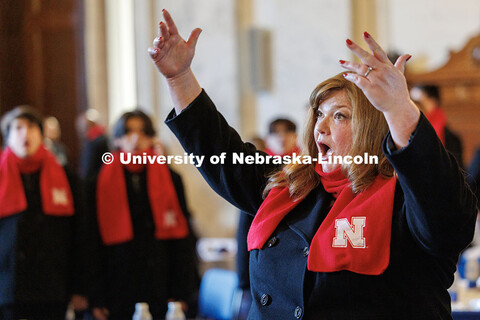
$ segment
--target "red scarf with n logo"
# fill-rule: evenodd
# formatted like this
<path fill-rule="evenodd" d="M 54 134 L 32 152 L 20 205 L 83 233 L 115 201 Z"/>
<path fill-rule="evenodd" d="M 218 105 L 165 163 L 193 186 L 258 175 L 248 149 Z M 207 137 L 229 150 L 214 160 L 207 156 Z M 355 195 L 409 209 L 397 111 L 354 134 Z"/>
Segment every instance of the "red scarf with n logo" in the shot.
<path fill-rule="evenodd" d="M 57 161 L 54 155 L 47 150 L 42 144 L 33 155 L 25 158 L 18 158 L 8 147 L 2 154 L 0 160 L 0 218 L 7 217 L 21 212 L 27 209 L 27 202 L 21 178 L 21 174 L 30 174 L 40 170 L 40 191 L 42 202 L 42 209 L 45 214 L 55 216 L 72 216 L 74 212 L 73 199 L 69 183 L 64 169 Z"/>
<path fill-rule="evenodd" d="M 361 274 L 376 275 L 383 273 L 388 266 L 390 257 L 391 228 L 396 178 L 385 179 L 378 176 L 370 187 L 358 194 L 354 194 L 346 177 L 342 173 L 340 168 L 330 173 L 324 173 L 321 169 L 321 165 L 317 164 L 315 170 L 319 174 L 325 190 L 333 195 L 336 200 L 333 206 L 315 234 L 311 243 L 308 259 L 308 270 L 318 272 L 330 272 L 346 270 Z M 254 219 L 248 235 L 248 250 L 261 249 L 284 217 L 304 199 L 293 201 L 290 197 L 288 187 L 272 189 L 262 204 Z"/>
<path fill-rule="evenodd" d="M 116 152 L 113 163 L 107 165 L 103 165 L 100 171 L 97 184 L 97 217 L 102 241 L 107 245 L 114 245 L 132 240 L 134 235 L 125 179 L 124 166 L 119 159 L 120 153 Z M 147 189 L 155 227 L 155 239 L 178 239 L 187 237 L 189 232 L 187 221 L 181 209 L 172 179 L 166 164 L 146 164 Z M 127 169 L 131 171 L 137 171 L 143 167 L 136 165 L 127 165 Z M 148 150 L 147 154 L 151 156 L 154 151 Z"/>

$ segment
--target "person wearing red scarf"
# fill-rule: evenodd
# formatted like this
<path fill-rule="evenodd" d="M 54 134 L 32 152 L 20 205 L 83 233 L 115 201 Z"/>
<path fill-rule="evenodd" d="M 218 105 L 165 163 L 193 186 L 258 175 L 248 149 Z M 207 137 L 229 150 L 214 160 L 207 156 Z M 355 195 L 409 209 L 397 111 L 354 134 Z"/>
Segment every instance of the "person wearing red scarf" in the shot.
<path fill-rule="evenodd" d="M 259 163 L 250 165 L 232 163 L 233 153 L 242 153 L 246 155 L 265 154 L 242 141 L 239 135 L 225 120 L 196 79 L 190 67 L 201 30 L 195 28 L 186 42 L 180 35 L 170 14 L 164 9 L 158 35 L 149 51 L 153 62 L 165 79 L 175 107 L 165 121 L 187 152 L 209 156 L 224 153 L 226 157 L 224 164 L 214 165 L 206 163 L 199 168 L 202 175 L 217 193 L 242 210 L 255 215 L 248 237 L 252 300 L 249 319 L 452 319 L 448 288 L 452 283 L 458 255 L 472 240 L 476 216 L 475 199 L 457 162 L 444 148 L 432 127 L 410 98 L 403 70 L 410 55 L 401 55 L 393 65 L 384 51 L 368 33 L 364 33 L 364 39 L 370 50 L 366 51 L 351 40 L 346 39 L 346 46 L 359 58 L 359 62 L 339 60 L 339 66 L 349 71 L 321 82 L 312 92 L 305 129 L 302 154 L 318 161 L 280 166 Z M 379 157 L 377 163 L 346 163 L 342 165 L 326 162 L 329 156 L 357 156 L 365 153 Z"/>
<path fill-rule="evenodd" d="M 462 142 L 458 135 L 452 131 L 450 129 L 447 123 L 447 116 L 445 112 L 441 107 L 441 98 L 439 88 L 434 85 L 421 84 L 423 85 L 417 85 L 411 89 L 410 93 L 412 98 L 417 104 L 431 124 L 445 148 L 454 155 L 461 167 L 463 167 L 463 151 Z"/>
<path fill-rule="evenodd" d="M 82 180 L 87 181 L 96 177 L 102 165 L 102 156 L 104 153 L 109 151 L 108 138 L 105 132 L 105 128 L 98 123 L 100 115 L 96 109 L 91 108 L 78 115 L 76 122 L 76 127 L 78 135 L 81 137 L 81 143 L 82 147 L 79 162 L 79 174 Z"/>
<path fill-rule="evenodd" d="M 97 177 L 88 188 L 88 197 L 91 231 L 96 236 L 92 244 L 92 267 L 88 276 L 91 280 L 91 296 L 95 318 L 124 319 L 131 319 L 137 302 L 147 302 L 154 319 L 163 318 L 167 312 L 167 300 L 184 301 L 190 308 L 194 309 L 193 299 L 197 283 L 195 245 L 195 237 L 189 225 L 190 214 L 186 205 L 183 186 L 180 176 L 163 164 L 123 164 L 120 160 L 121 154 L 144 155 L 154 156 L 154 137 L 155 133 L 151 119 L 143 111 L 136 110 L 122 115 L 113 128 L 114 145 L 119 149 L 113 153 L 114 161 L 102 167 Z"/>
<path fill-rule="evenodd" d="M 77 232 L 79 225 L 76 219 L 72 187 L 74 187 L 74 175 L 66 172 L 52 153 L 43 146 L 42 119 L 35 109 L 27 106 L 19 106 L 8 112 L 2 119 L 2 134 L 5 139 L 6 147 L 0 158 L 0 319 L 63 319 L 65 315 L 68 299 L 72 292 L 72 284 L 77 278 L 73 260 L 78 254 L 74 245 L 78 236 Z M 84 298 L 76 295 L 76 301 Z"/>

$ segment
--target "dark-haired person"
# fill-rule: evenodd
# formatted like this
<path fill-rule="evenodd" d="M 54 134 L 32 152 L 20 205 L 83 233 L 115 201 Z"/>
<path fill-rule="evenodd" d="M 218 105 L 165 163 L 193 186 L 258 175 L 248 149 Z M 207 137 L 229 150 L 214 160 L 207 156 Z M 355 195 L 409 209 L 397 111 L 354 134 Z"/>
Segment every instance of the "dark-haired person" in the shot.
<path fill-rule="evenodd" d="M 472 239 L 476 216 L 475 199 L 456 161 L 443 147 L 434 130 L 410 98 L 403 70 L 409 55 L 402 55 L 393 65 L 383 50 L 367 32 L 363 37 L 371 52 L 367 52 L 351 40 L 346 41 L 347 47 L 360 58 L 360 62 L 340 61 L 340 65 L 350 71 L 322 81 L 312 92 L 304 139 L 304 156 L 326 159 L 329 155 L 345 157 L 367 154 L 378 156 L 378 163 L 296 163 L 278 167 L 263 164 L 249 165 L 234 164 L 228 156 L 233 153 L 258 154 L 253 145 L 243 143 L 236 131 L 231 128 L 198 83 L 190 68 L 201 29 L 194 29 L 187 42 L 182 39 L 170 15 L 163 10 L 164 22 L 160 22 L 159 35 L 149 53 L 158 70 L 165 76 L 174 107 L 166 122 L 188 152 L 209 156 L 224 152 L 228 155 L 223 165 L 203 164 L 199 169 L 210 185 L 223 197 L 244 211 L 256 214 L 249 232 L 251 290 L 253 300 L 248 319 L 451 319 L 450 297 L 447 288 L 451 285 L 459 253 Z"/>
<path fill-rule="evenodd" d="M 267 147 L 264 151 L 270 155 L 278 155 L 282 156 L 287 155 L 291 155 L 294 153 L 300 154 L 300 150 L 297 144 L 297 138 L 296 127 L 295 123 L 288 119 L 284 118 L 279 118 L 272 121 L 269 126 L 269 130 L 268 135 L 266 139 L 266 143 Z"/>
<path fill-rule="evenodd" d="M 413 100 L 417 103 L 424 114 L 435 130 L 439 138 L 446 149 L 454 155 L 461 167 L 463 167 L 463 152 L 462 142 L 458 136 L 448 127 L 447 121 L 447 117 L 444 111 L 441 107 L 441 98 L 438 86 L 422 84 L 421 85 L 417 85 L 411 89 L 411 95 Z"/>
<path fill-rule="evenodd" d="M 143 154 L 154 155 L 153 146 L 155 131 L 151 120 L 143 111 L 136 110 L 122 115 L 113 128 L 113 139 L 118 151 L 114 153 L 114 162 L 102 167 L 97 178 L 88 189 L 89 197 L 90 230 L 96 235 L 95 244 L 92 244 L 92 265 L 90 269 L 91 293 L 94 315 L 98 319 L 131 319 L 137 302 L 147 302 L 154 319 L 165 318 L 168 300 L 183 301 L 185 306 L 192 310 L 195 308 L 194 299 L 198 279 L 196 264 L 195 239 L 189 224 L 190 214 L 186 204 L 183 185 L 180 176 L 163 164 L 122 164 L 119 159 L 120 153 Z"/>
<path fill-rule="evenodd" d="M 74 289 L 73 285 L 78 284 L 74 267 L 77 263 L 78 216 L 79 210 L 75 210 L 77 203 L 73 196 L 76 192 L 76 180 L 74 174 L 65 170 L 58 162 L 53 154 L 45 148 L 43 142 L 42 119 L 36 110 L 27 106 L 18 106 L 4 115 L 1 122 L 1 128 L 6 148 L 2 153 L 0 160 L 0 320 L 21 319 L 64 319 L 68 301 Z"/>

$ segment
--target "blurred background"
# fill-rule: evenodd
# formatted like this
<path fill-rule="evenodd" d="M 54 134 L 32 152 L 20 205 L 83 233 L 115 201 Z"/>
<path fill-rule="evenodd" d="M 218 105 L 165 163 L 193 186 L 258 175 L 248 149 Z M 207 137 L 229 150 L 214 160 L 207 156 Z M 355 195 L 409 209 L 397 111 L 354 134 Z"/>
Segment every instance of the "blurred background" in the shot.
<path fill-rule="evenodd" d="M 0 0 L 0 114 L 19 104 L 29 104 L 58 119 L 62 130 L 62 139 L 74 164 L 78 164 L 79 142 L 75 126 L 75 118 L 88 108 L 96 109 L 100 116 L 98 121 L 108 127 L 124 112 L 137 106 L 153 117 L 161 139 L 171 155 L 184 153 L 163 122 L 172 105 L 163 81 L 150 61 L 147 50 L 155 36 L 163 7 L 170 11 L 182 36 L 186 38 L 194 27 L 202 28 L 192 68 L 201 84 L 233 127 L 247 140 L 255 135 L 266 136 L 269 121 L 282 116 L 295 121 L 301 134 L 310 91 L 322 80 L 343 71 L 339 66 L 338 59 L 353 59 L 344 44 L 347 37 L 362 44 L 362 33 L 368 30 L 391 55 L 407 53 L 412 55 L 407 72 L 411 84 L 426 81 L 439 85 L 450 126 L 462 139 L 465 165 L 470 162 L 480 138 L 480 0 L 302 0 L 294 1 L 280 0 Z M 239 212 L 211 191 L 192 165 L 178 165 L 174 168 L 182 174 L 196 229 L 200 237 L 234 237 Z"/>

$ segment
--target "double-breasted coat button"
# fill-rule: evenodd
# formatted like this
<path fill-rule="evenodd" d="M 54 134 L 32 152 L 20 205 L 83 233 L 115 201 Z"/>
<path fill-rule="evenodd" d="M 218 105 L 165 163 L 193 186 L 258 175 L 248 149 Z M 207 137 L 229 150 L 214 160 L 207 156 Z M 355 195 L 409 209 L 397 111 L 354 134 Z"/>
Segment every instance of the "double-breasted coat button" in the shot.
<path fill-rule="evenodd" d="M 309 247 L 308 246 L 304 248 L 303 251 L 304 256 L 307 257 L 309 253 Z"/>
<path fill-rule="evenodd" d="M 272 247 L 277 244 L 278 240 L 278 238 L 274 236 L 274 237 L 271 238 L 267 243 L 267 247 L 271 248 Z"/>
<path fill-rule="evenodd" d="M 303 313 L 303 309 L 299 306 L 297 306 L 295 310 L 294 314 L 297 319 L 300 319 L 302 317 Z"/>
<path fill-rule="evenodd" d="M 267 294 L 263 294 L 260 300 L 260 302 L 262 306 L 266 306 L 270 304 L 271 302 L 271 297 Z"/>

